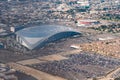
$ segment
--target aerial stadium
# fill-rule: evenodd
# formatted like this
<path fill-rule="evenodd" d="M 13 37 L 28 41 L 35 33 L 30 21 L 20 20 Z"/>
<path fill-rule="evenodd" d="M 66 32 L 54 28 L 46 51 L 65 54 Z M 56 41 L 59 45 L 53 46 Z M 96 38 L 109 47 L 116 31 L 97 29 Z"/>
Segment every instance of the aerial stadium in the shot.
<path fill-rule="evenodd" d="M 15 35 L 16 33 L 16 38 L 17 42 L 18 42 L 22 45 L 31 50 L 42 47 L 48 43 L 64 38 L 70 37 L 76 35 L 80 35 L 81 33 L 76 30 L 73 29 L 69 27 L 54 25 L 40 25 L 42 26 L 37 26 L 25 28 L 16 32 Z"/>

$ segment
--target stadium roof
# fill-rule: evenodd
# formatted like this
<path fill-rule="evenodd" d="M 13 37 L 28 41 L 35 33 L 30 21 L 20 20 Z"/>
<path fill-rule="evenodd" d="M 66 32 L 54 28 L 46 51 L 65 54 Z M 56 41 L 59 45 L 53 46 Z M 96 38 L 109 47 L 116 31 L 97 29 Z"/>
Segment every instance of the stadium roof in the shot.
<path fill-rule="evenodd" d="M 55 25 L 40 25 L 42 26 L 37 26 L 25 28 L 21 30 L 16 32 L 16 35 L 19 36 L 20 39 L 21 37 L 22 43 L 20 43 L 29 49 L 33 49 L 39 46 L 39 47 L 43 46 L 43 45 L 56 40 L 63 38 L 69 37 L 71 36 L 80 34 L 80 33 L 73 29 L 68 27 Z"/>

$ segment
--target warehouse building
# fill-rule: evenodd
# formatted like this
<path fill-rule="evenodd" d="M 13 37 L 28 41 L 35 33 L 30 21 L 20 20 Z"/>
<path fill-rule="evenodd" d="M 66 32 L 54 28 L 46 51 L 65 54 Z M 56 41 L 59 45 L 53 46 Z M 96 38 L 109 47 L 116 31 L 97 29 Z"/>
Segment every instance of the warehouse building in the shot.
<path fill-rule="evenodd" d="M 77 26 L 85 26 L 96 25 L 100 23 L 99 21 L 95 20 L 85 19 L 87 20 L 77 20 Z"/>
<path fill-rule="evenodd" d="M 41 47 L 48 43 L 64 38 L 70 37 L 74 35 L 80 35 L 80 33 L 78 31 L 68 27 L 63 26 L 51 25 L 40 25 L 42 26 L 37 26 L 25 28 L 16 32 L 16 38 L 17 42 L 18 42 L 22 45 L 26 47 L 31 50 L 37 48 Z"/>

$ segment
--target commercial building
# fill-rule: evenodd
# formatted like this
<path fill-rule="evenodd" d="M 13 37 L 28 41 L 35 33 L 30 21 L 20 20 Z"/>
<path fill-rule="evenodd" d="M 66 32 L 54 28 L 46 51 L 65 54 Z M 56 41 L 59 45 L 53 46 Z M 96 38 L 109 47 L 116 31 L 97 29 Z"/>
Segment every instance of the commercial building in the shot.
<path fill-rule="evenodd" d="M 86 19 L 88 20 L 77 20 L 77 26 L 86 26 L 93 25 L 101 23 L 100 22 L 96 20 L 92 20 Z"/>

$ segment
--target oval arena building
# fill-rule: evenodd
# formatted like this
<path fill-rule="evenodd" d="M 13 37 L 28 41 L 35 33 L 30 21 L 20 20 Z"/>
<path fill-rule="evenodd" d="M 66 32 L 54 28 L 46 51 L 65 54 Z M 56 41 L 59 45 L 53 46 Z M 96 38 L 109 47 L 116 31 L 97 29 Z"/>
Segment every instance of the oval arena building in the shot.
<path fill-rule="evenodd" d="M 34 49 L 39 48 L 43 46 L 48 43 L 64 38 L 70 37 L 76 35 L 80 35 L 81 33 L 76 30 L 73 29 L 69 27 L 64 26 L 52 25 L 39 25 L 41 26 L 37 26 L 25 28 L 16 32 L 15 35 L 16 33 L 16 38 L 17 42 L 18 42 L 22 45 L 26 47 L 31 50 Z"/>

